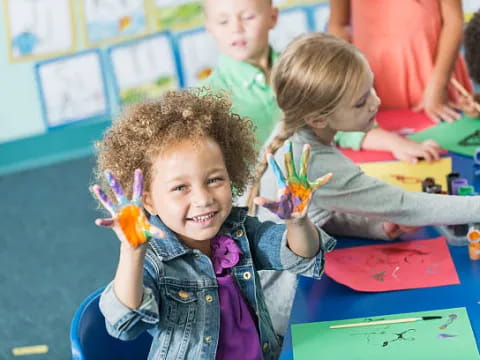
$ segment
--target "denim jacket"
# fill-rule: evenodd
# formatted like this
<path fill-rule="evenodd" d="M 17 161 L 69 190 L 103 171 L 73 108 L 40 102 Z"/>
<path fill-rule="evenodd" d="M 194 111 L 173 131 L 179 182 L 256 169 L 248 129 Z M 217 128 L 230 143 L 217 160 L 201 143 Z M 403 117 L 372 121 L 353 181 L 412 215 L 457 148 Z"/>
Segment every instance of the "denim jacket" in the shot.
<path fill-rule="evenodd" d="M 210 258 L 198 250 L 191 249 L 182 244 L 173 232 L 167 228 L 157 217 L 152 217 L 151 222 L 166 232 L 166 238 L 159 240 L 151 240 L 148 246 L 144 267 L 144 293 L 142 302 L 138 309 L 129 309 L 118 300 L 114 293 L 112 283 L 107 286 L 100 299 L 100 308 L 106 319 L 107 330 L 113 336 L 123 340 L 133 339 L 147 329 L 154 338 L 148 359 L 215 359 L 220 327 L 220 313 L 217 281 Z M 234 239 L 243 252 L 237 265 L 232 268 L 232 273 L 244 297 L 257 316 L 258 328 L 264 359 L 278 359 L 281 349 L 280 339 L 274 334 L 270 318 L 256 271 L 265 269 L 286 270 L 315 278 L 321 278 L 324 266 L 324 256 L 323 249 L 330 248 L 335 240 L 318 228 L 322 248 L 313 259 L 302 258 L 289 250 L 287 246 L 285 226 L 271 222 L 260 222 L 257 218 L 247 216 L 247 208 L 234 208 L 220 230 L 220 234 L 225 234 Z"/>

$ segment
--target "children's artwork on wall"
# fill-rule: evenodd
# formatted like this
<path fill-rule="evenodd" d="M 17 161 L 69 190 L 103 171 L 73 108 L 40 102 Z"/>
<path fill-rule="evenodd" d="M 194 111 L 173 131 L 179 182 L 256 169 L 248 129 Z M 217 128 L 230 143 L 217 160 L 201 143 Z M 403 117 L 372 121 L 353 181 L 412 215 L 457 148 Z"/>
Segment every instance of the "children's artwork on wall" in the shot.
<path fill-rule="evenodd" d="M 283 51 L 293 39 L 302 34 L 309 32 L 308 13 L 302 8 L 294 8 L 286 10 L 280 12 L 277 25 L 270 31 L 270 42 L 273 48 L 277 51 Z"/>
<path fill-rule="evenodd" d="M 76 54 L 39 63 L 35 66 L 37 82 L 40 94 L 44 119 L 49 128 L 67 124 L 75 121 L 95 118 L 109 114 L 109 106 L 104 76 L 99 51 L 91 50 Z"/>
<path fill-rule="evenodd" d="M 444 236 L 433 239 L 395 242 L 386 244 L 361 246 L 335 250 L 326 254 L 326 262 L 325 273 L 335 281 L 358 291 L 375 292 L 430 287 L 459 284 L 459 280 L 447 245 Z"/>
<path fill-rule="evenodd" d="M 158 97 L 167 90 L 177 89 L 179 86 L 179 79 L 174 56 L 170 34 L 166 33 L 160 34 L 114 46 L 109 49 L 110 61 L 112 65 L 116 86 L 117 99 L 120 104 L 125 104 L 136 103 L 145 99 Z"/>
<path fill-rule="evenodd" d="M 390 184 L 399 186 L 408 191 L 422 192 L 422 188 L 421 184 L 424 179 L 428 177 L 434 178 L 436 184 L 440 184 L 443 190 L 447 190 L 446 175 L 452 172 L 452 161 L 450 157 L 444 157 L 439 160 L 432 162 L 420 161 L 416 164 L 400 161 L 371 162 L 358 164 L 363 171 L 368 175 L 386 182 Z"/>
<path fill-rule="evenodd" d="M 153 28 L 157 30 L 184 30 L 197 27 L 202 25 L 204 21 L 202 5 L 202 2 L 197 0 L 150 0 L 150 9 L 149 13 L 153 14 L 151 17 L 153 24 Z"/>
<path fill-rule="evenodd" d="M 326 3 L 319 6 L 313 8 L 313 14 L 315 31 L 322 32 L 327 32 L 328 22 L 330 14 L 330 8 L 327 3 Z"/>
<path fill-rule="evenodd" d="M 205 30 L 204 28 L 194 30 L 181 33 L 179 33 L 177 39 L 181 66 L 183 77 L 183 87 L 192 87 L 197 85 L 199 81 L 208 77 L 216 66 L 218 62 L 219 52 L 215 42 Z"/>
<path fill-rule="evenodd" d="M 76 47 L 73 21 L 72 6 L 71 0 L 3 0 L 8 50 L 10 61 L 34 60 L 49 57 L 56 56 L 74 51 Z"/>
<path fill-rule="evenodd" d="M 278 8 L 281 9 L 286 8 L 292 5 L 292 0 L 273 0 L 272 5 L 273 3 L 273 6 Z"/>
<path fill-rule="evenodd" d="M 433 359 L 438 360 L 467 359 L 479 359 L 477 346 L 466 308 L 462 307 L 446 309 L 360 318 L 343 320 L 296 324 L 291 325 L 294 360 L 311 360 L 313 354 L 321 353 L 324 358 L 338 359 L 377 360 Z M 329 326 L 366 322 L 426 317 L 442 317 L 428 320 L 421 320 L 410 322 L 342 328 L 334 329 Z"/>
<path fill-rule="evenodd" d="M 422 141 L 428 139 L 433 139 L 444 149 L 467 156 L 473 156 L 479 145 L 475 140 L 475 136 L 471 137 L 467 140 L 468 137 L 474 135 L 477 130 L 480 130 L 480 122 L 478 119 L 470 118 L 464 115 L 461 119 L 452 123 L 443 122 L 425 130 L 409 136 L 412 139 L 416 141 Z"/>
<path fill-rule="evenodd" d="M 126 39 L 143 35 L 147 30 L 147 26 L 145 6 L 143 0 L 83 0 L 83 12 L 81 18 L 87 44 L 92 45 L 97 45 L 100 43 L 107 43 Z"/>
<path fill-rule="evenodd" d="M 328 3 L 328 0 L 290 0 L 292 6 L 293 5 L 309 5 L 321 3 Z"/>

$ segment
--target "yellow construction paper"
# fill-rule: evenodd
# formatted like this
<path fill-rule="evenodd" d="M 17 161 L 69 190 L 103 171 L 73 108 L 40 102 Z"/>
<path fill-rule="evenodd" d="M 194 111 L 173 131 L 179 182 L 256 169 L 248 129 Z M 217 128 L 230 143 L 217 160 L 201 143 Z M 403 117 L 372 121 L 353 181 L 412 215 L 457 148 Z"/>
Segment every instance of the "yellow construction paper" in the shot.
<path fill-rule="evenodd" d="M 367 175 L 380 179 L 390 184 L 400 186 L 408 191 L 422 192 L 421 182 L 427 177 L 433 177 L 436 184 L 440 184 L 443 190 L 447 191 L 446 175 L 452 172 L 452 162 L 450 157 L 444 157 L 437 161 L 433 162 L 420 161 L 415 164 L 399 161 L 374 162 L 358 164 Z"/>

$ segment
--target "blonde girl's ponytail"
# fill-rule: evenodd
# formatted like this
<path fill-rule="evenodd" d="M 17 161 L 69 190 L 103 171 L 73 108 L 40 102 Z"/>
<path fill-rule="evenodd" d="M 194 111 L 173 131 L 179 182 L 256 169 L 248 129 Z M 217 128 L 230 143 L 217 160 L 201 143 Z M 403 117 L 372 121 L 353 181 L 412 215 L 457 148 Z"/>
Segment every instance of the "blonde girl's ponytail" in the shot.
<path fill-rule="evenodd" d="M 275 154 L 279 148 L 283 145 L 286 140 L 292 136 L 296 129 L 288 129 L 283 126 L 280 131 L 272 140 L 266 147 L 263 153 L 260 161 L 257 166 L 255 170 L 254 181 L 250 191 L 247 198 L 247 205 L 249 210 L 247 215 L 254 216 L 256 212 L 256 206 L 253 201 L 259 194 L 261 179 L 266 170 L 268 166 L 267 153 Z"/>

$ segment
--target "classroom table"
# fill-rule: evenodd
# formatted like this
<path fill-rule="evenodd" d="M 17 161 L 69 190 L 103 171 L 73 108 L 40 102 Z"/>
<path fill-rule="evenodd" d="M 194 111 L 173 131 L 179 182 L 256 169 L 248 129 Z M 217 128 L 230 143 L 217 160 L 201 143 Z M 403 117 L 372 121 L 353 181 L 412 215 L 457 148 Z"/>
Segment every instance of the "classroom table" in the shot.
<path fill-rule="evenodd" d="M 466 307 L 479 349 L 480 337 L 480 260 L 474 261 L 469 259 L 467 246 L 449 246 L 451 253 L 460 281 L 460 285 L 454 285 L 417 289 L 372 293 L 358 292 L 332 280 L 325 275 L 319 281 L 304 277 L 300 277 L 289 324 L 323 321 L 339 320 L 362 317 L 378 316 L 392 314 L 460 307 Z M 480 177 L 475 178 L 472 158 L 454 154 L 448 154 L 452 159 L 453 171 L 458 172 L 475 186 L 476 191 L 480 191 Z M 425 227 L 414 233 L 402 235 L 401 240 L 427 239 L 440 236 L 439 232 L 433 227 Z M 337 248 L 343 248 L 355 246 L 385 243 L 382 241 L 338 237 Z M 289 326 L 284 342 L 280 360 L 293 360 L 293 353 L 290 328 Z"/>

